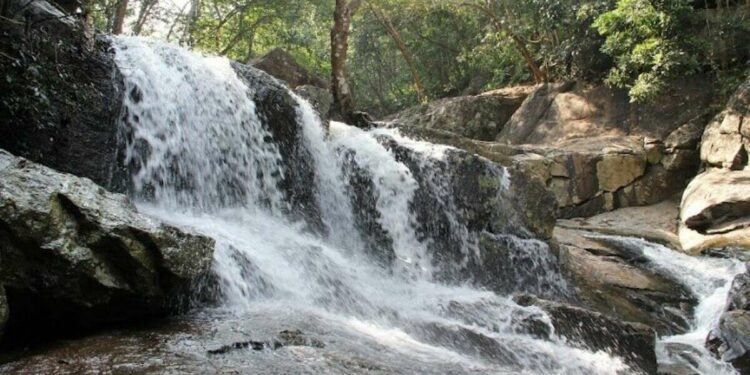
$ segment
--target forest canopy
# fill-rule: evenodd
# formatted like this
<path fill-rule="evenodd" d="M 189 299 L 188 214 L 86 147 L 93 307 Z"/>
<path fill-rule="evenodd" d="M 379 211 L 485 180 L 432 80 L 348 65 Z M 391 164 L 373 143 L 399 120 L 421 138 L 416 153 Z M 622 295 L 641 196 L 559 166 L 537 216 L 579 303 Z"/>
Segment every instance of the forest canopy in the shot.
<path fill-rule="evenodd" d="M 648 101 L 667 88 L 676 78 L 693 74 L 711 74 L 729 92 L 746 72 L 750 41 L 750 0 L 724 0 L 362 0 L 352 15 L 346 60 L 348 80 L 357 107 L 377 115 L 384 115 L 426 100 L 479 92 L 512 85 L 568 80 L 602 82 L 629 90 L 632 101 Z M 321 77 L 331 77 L 331 30 L 337 3 L 347 3 L 342 0 L 91 0 L 80 7 L 96 28 L 104 32 L 152 36 L 247 63 L 275 48 L 285 49 L 303 66 Z"/>

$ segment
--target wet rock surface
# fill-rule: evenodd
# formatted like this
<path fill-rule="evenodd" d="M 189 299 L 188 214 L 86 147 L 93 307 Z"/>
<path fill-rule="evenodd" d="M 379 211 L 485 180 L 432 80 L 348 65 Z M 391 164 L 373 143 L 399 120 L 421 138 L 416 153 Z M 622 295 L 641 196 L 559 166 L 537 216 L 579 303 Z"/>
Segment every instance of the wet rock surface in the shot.
<path fill-rule="evenodd" d="M 0 303 L 0 317 L 10 309 L 6 338 L 10 340 L 32 337 L 40 333 L 48 334 L 57 330 L 65 331 L 146 316 L 164 313 L 177 302 L 176 298 L 208 273 L 212 259 L 214 240 L 173 227 L 158 223 L 140 214 L 125 196 L 108 192 L 90 180 L 61 173 L 0 150 L 0 282 L 5 288 L 8 303 Z"/>
<path fill-rule="evenodd" d="M 267 374 L 304 373 L 354 374 L 402 374 L 425 373 L 430 374 L 463 373 L 461 364 L 450 358 L 438 359 L 429 347 L 423 347 L 423 357 L 409 355 L 402 351 L 420 343 L 406 341 L 401 351 L 378 341 L 384 338 L 346 329 L 341 321 L 330 321 L 320 316 L 300 311 L 276 311 L 268 307 L 265 312 L 255 312 L 241 318 L 216 311 L 200 311 L 181 317 L 144 323 L 125 329 L 116 329 L 81 338 L 55 342 L 41 347 L 3 354 L 0 358 L 0 372 L 7 374 L 48 373 L 64 374 L 101 373 L 153 374 L 162 373 L 244 373 Z"/>
<path fill-rule="evenodd" d="M 265 72 L 233 61 L 232 66 L 237 74 L 250 89 L 250 97 L 256 105 L 257 114 L 268 128 L 273 138 L 271 141 L 277 145 L 284 161 L 284 173 L 279 187 L 284 193 L 290 205 L 289 214 L 310 223 L 314 230 L 321 231 L 322 226 L 319 208 L 315 198 L 314 185 L 309 182 L 314 180 L 313 158 L 302 143 L 301 129 L 298 125 L 296 109 L 297 105 L 288 88 Z"/>
<path fill-rule="evenodd" d="M 629 247 L 617 242 L 591 236 L 590 232 L 566 229 L 559 227 L 555 229 L 555 239 L 560 245 L 560 249 L 563 272 L 567 275 L 578 298 L 583 305 L 608 316 L 625 321 L 642 323 L 654 328 L 661 335 L 684 333 L 690 328 L 690 318 L 693 307 L 697 302 L 689 291 L 677 282 L 649 268 L 645 259 L 639 249 Z"/>
<path fill-rule="evenodd" d="M 62 171 L 89 178 L 108 189 L 123 192 L 128 188 L 128 174 L 123 166 L 121 148 L 118 139 L 117 122 L 122 109 L 123 85 L 114 61 L 109 42 L 105 37 L 93 39 L 85 34 L 82 26 L 45 1 L 8 0 L 7 4 L 9 17 L 0 17 L 0 52 L 4 58 L 0 68 L 0 130 L 0 148 Z"/>
<path fill-rule="evenodd" d="M 726 309 L 719 319 L 718 324 L 710 331 L 706 340 L 706 347 L 720 359 L 731 364 L 742 374 L 750 373 L 750 272 L 747 271 L 736 276 L 733 281 L 728 296 Z"/>
<path fill-rule="evenodd" d="M 657 363 L 654 348 L 656 334 L 652 328 L 643 324 L 624 322 L 603 314 L 573 306 L 541 299 L 528 295 L 521 295 L 513 298 L 516 302 L 523 306 L 537 306 L 547 313 L 557 336 L 588 349 L 596 351 L 602 350 L 623 358 L 628 365 L 634 370 L 649 374 L 657 374 Z"/>
<path fill-rule="evenodd" d="M 395 153 L 398 160 L 406 164 L 419 185 L 412 207 L 416 215 L 419 231 L 427 243 L 439 279 L 452 283 L 470 281 L 501 293 L 518 290 L 540 293 L 565 294 L 564 282 L 560 276 L 556 255 L 546 242 L 551 238 L 556 214 L 553 196 L 537 181 L 516 170 L 503 167 L 489 160 L 459 149 L 447 149 L 442 159 L 426 159 L 416 151 L 395 142 L 387 136 L 381 136 L 381 140 Z M 376 218 L 369 218 L 369 233 L 381 233 L 376 224 Z"/>

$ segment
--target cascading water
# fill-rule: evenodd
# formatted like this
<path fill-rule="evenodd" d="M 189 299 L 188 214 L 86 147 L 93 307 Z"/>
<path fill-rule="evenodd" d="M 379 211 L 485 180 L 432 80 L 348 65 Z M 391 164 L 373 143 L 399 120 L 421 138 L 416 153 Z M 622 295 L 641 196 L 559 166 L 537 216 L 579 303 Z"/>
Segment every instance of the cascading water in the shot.
<path fill-rule="evenodd" d="M 662 337 L 657 343 L 657 353 L 661 366 L 674 365 L 689 369 L 699 374 L 737 374 L 730 364 L 718 361 L 705 349 L 705 341 L 709 332 L 717 322 L 726 305 L 727 298 L 733 278 L 746 270 L 743 263 L 737 260 L 716 258 L 696 257 L 676 252 L 663 246 L 640 239 L 611 236 L 596 235 L 591 238 L 604 238 L 643 254 L 649 261 L 652 268 L 659 272 L 672 278 L 684 285 L 695 295 L 699 302 L 695 309 L 690 331 L 684 334 Z"/>
<path fill-rule="evenodd" d="M 602 352 L 595 353 L 566 345 L 562 340 L 541 340 L 524 333 L 518 322 L 530 317 L 547 322 L 541 309 L 518 306 L 508 298 L 455 281 L 452 285 L 436 281 L 430 238 L 420 231 L 413 205 L 421 188 L 445 201 L 445 181 L 437 174 L 429 178 L 433 183 L 420 185 L 410 169 L 379 139 L 387 134 L 365 131 L 334 122 L 327 135 L 310 105 L 296 97 L 300 142 L 313 159 L 316 199 L 326 231 L 322 235 L 287 217 L 288 205 L 278 183 L 288 174 L 287 166 L 250 98 L 252 91 L 234 71 L 228 60 L 198 55 L 179 48 L 142 39 L 125 37 L 115 39 L 116 61 L 124 77 L 127 93 L 123 126 L 128 139 L 127 160 L 134 171 L 134 194 L 141 210 L 164 221 L 189 227 L 217 240 L 214 267 L 224 301 L 219 311 L 230 311 L 236 319 L 244 317 L 259 329 L 282 316 L 318 328 L 336 345 L 344 346 L 348 355 L 377 361 L 383 372 L 464 373 L 469 372 L 563 374 L 618 373 L 628 370 L 621 360 Z M 370 181 L 372 200 L 371 224 L 379 227 L 395 258 L 389 263 L 375 261 L 368 235 L 357 223 L 363 215 L 352 190 L 353 169 Z M 533 265 L 532 272 L 556 272 L 548 267 L 549 250 L 544 243 L 524 235 L 484 233 L 518 251 L 526 249 L 521 260 Z M 460 244 L 458 253 L 476 258 L 478 240 L 459 221 L 457 212 L 450 212 L 447 227 L 441 229 Z M 444 148 L 423 149 L 391 134 L 389 139 L 413 150 L 426 165 L 441 158 Z M 298 363 L 293 372 L 321 371 L 321 360 Z M 375 369 L 322 368 L 327 372 L 379 372 Z M 509 182 L 506 171 L 498 170 L 493 174 L 507 190 Z M 456 210 L 447 200 L 439 205 L 441 210 Z M 563 280 L 554 274 L 548 278 L 554 284 Z"/>

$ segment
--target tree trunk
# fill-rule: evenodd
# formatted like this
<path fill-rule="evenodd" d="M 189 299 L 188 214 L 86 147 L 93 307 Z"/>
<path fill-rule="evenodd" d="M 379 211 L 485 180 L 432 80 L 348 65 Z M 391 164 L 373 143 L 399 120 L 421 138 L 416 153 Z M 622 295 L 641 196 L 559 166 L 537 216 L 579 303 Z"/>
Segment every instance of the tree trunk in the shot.
<path fill-rule="evenodd" d="M 408 66 L 416 88 L 419 103 L 425 103 L 428 99 L 412 56 L 390 19 L 385 13 L 373 6 L 371 9 L 376 18 L 385 29 L 396 45 Z"/>
<path fill-rule="evenodd" d="M 492 25 L 496 32 L 500 33 L 504 32 L 510 37 L 532 74 L 535 83 L 542 83 L 548 81 L 548 77 L 547 72 L 540 68 L 533 56 L 526 46 L 526 43 L 517 35 L 510 30 L 506 29 L 500 20 L 488 5 L 484 6 L 474 3 L 468 2 L 463 4 L 464 5 L 474 8 L 482 12 L 489 18 Z"/>
<path fill-rule="evenodd" d="M 128 4 L 128 0 L 119 0 L 116 7 L 113 24 L 112 33 L 116 35 L 123 33 L 124 23 L 127 11 Z"/>
<path fill-rule="evenodd" d="M 361 0 L 336 0 L 334 15 L 334 22 L 331 32 L 331 56 L 332 78 L 332 92 L 334 101 L 331 112 L 344 118 L 348 117 L 353 112 L 354 106 L 353 97 L 347 80 L 346 69 L 346 64 L 348 48 L 348 40 L 352 17 L 361 5 Z"/>
<path fill-rule="evenodd" d="M 182 43 L 183 43 L 190 47 L 194 46 L 195 42 L 194 35 L 196 30 L 196 25 L 197 21 L 200 16 L 200 0 L 190 0 L 190 9 L 187 16 L 187 24 L 186 22 Z"/>
<path fill-rule="evenodd" d="M 132 30 L 133 35 L 140 35 L 147 21 L 150 16 L 153 9 L 157 5 L 158 0 L 143 0 L 140 8 L 138 16 Z"/>

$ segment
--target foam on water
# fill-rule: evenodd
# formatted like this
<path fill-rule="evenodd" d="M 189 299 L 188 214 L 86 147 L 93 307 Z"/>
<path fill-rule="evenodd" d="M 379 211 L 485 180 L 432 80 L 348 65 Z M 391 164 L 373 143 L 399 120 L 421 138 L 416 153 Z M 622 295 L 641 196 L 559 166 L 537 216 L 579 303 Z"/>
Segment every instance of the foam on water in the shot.
<path fill-rule="evenodd" d="M 517 306 L 510 298 L 468 286 L 447 285 L 434 281 L 428 241 L 417 236 L 417 220 L 411 207 L 419 185 L 412 173 L 378 138 L 388 136 L 404 147 L 413 149 L 425 167 L 444 159 L 450 149 L 410 140 L 399 135 L 363 131 L 340 123 L 331 123 L 328 136 L 309 104 L 295 96 L 302 144 L 313 158 L 316 198 L 327 233 L 315 234 L 285 216 L 286 202 L 278 184 L 284 175 L 284 163 L 250 97 L 251 92 L 226 59 L 202 56 L 173 46 L 136 38 L 123 37 L 114 39 L 117 63 L 123 73 L 127 94 L 123 127 L 127 142 L 127 160 L 134 169 L 134 193 L 139 209 L 163 221 L 195 230 L 216 239 L 214 269 L 224 301 L 221 308 L 237 316 L 252 316 L 261 309 L 283 314 L 302 314 L 311 321 L 323 320 L 343 333 L 336 337 L 366 336 L 398 355 L 379 358 L 377 350 L 364 347 L 364 340 L 344 339 L 354 355 L 367 355 L 397 366 L 407 358 L 423 361 L 436 374 L 448 363 L 464 372 L 559 374 L 616 374 L 628 370 L 621 360 L 602 352 L 596 353 L 568 346 L 563 340 L 540 340 L 524 333 L 518 322 L 532 316 L 545 323 L 550 320 L 538 308 Z M 379 223 L 392 243 L 397 262 L 389 267 L 373 260 L 353 222 L 357 207 L 352 206 L 344 171 L 346 156 L 351 156 L 372 180 Z M 477 247 L 449 203 L 450 184 L 436 171 L 426 186 L 443 202 L 440 209 L 454 215 L 449 230 L 462 241 L 469 256 Z M 509 233 L 505 240 L 535 259 L 549 257 L 549 250 L 543 242 Z M 504 188 L 509 188 L 506 171 L 496 171 Z M 541 262 L 538 272 L 548 272 Z"/>

